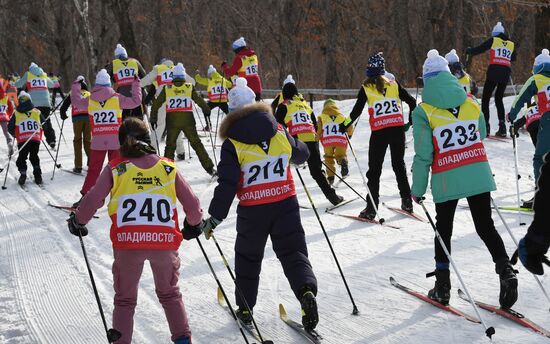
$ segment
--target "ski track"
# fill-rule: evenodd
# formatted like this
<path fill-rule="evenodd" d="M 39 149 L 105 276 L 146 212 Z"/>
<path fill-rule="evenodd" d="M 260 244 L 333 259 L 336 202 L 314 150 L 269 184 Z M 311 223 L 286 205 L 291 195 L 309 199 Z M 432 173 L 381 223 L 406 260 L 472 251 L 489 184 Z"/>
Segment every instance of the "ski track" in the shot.
<path fill-rule="evenodd" d="M 381 207 L 380 214 L 387 222 L 402 228 L 396 229 L 341 218 L 323 212 L 329 203 L 304 169 L 303 175 L 340 263 L 352 294 L 360 312 L 358 316 L 351 315 L 352 305 L 318 222 L 312 209 L 300 209 L 311 261 L 319 283 L 318 301 L 320 316 L 318 331 L 324 338 L 323 343 L 440 343 L 444 334 L 446 343 L 487 343 L 482 327 L 428 305 L 390 285 L 389 275 L 413 289 L 426 291 L 433 286 L 434 279 L 424 279 L 425 273 L 433 270 L 433 233 L 429 224 L 416 221 Z M 40 156 L 46 186 L 43 191 L 28 180 L 27 193 L 16 185 L 18 174 L 13 161 L 9 172 L 8 189 L 0 192 L 0 342 L 8 344 L 33 343 L 104 343 L 105 336 L 78 239 L 70 234 L 66 227 L 67 212 L 46 206 L 48 202 L 67 205 L 78 199 L 83 177 L 57 170 L 52 182 L 52 162 L 46 151 L 41 149 Z M 184 241 L 180 250 L 181 265 L 180 286 L 190 321 L 194 343 L 239 343 L 243 340 L 230 314 L 217 304 L 215 283 L 197 243 Z M 291 318 L 300 322 L 300 307 L 292 292 L 268 239 L 262 270 L 255 318 L 264 337 L 279 343 L 307 343 L 302 337 L 278 319 L 278 304 L 283 302 Z M 458 207 L 456 214 L 453 242 L 453 256 L 473 297 L 487 303 L 498 303 L 499 283 L 489 253 L 475 232 L 469 209 Z M 104 206 L 88 226 L 90 233 L 84 240 L 109 327 L 112 316 L 112 251 L 109 235 L 110 221 Z M 150 267 L 145 263 L 136 309 L 133 344 L 170 342 L 170 336 L 163 312 L 156 296 Z M 498 188 L 493 194 L 498 205 L 516 206 L 512 144 L 487 139 L 485 143 Z M 527 271 L 520 267 L 519 282 L 520 297 L 514 308 L 542 326 L 549 328 L 548 303 Z M 496 329 L 494 343 L 540 343 L 545 341 L 544 337 L 482 310 L 484 320 Z M 204 174 L 197 158 L 177 162 L 206 210 L 215 185 Z M 532 165 L 532 145 L 526 133 L 518 138 L 521 198 L 531 198 L 534 188 Z M 233 268 L 233 251 L 236 201 L 229 215 L 216 232 L 216 238 Z M 233 306 L 235 297 L 233 284 L 214 244 L 202 239 L 203 245 Z M 381 201 L 398 207 L 399 197 L 388 153 L 381 179 Z M 367 169 L 368 119 L 365 111 L 352 142 L 364 174 Z M 60 142 L 59 160 L 65 168 L 72 168 L 72 131 L 65 128 L 66 143 Z M 468 302 L 459 299 L 455 290 L 460 287 L 456 274 L 452 273 L 452 305 L 469 314 L 476 315 Z M 353 157 L 349 151 L 350 177 L 345 180 L 364 195 L 365 189 Z M 504 217 L 518 239 L 526 232 L 528 226 L 519 226 L 518 214 L 504 211 Z M 493 218 L 510 254 L 516 248 L 495 212 Z M 355 215 L 365 207 L 360 198 L 334 211 Z M 302 186 L 296 178 L 299 204 L 310 206 Z M 336 191 L 347 199 L 356 195 L 342 183 Z M 414 150 L 411 142 L 405 152 L 407 168 L 411 167 Z M 354 100 L 338 102 L 345 115 L 353 108 Z M 6 146 L 0 143 L 1 167 L 5 164 Z M 322 105 L 322 101 L 313 103 L 315 112 L 319 115 Z M 427 206 L 434 216 L 433 203 L 428 195 Z M 530 223 L 532 215 L 522 215 L 521 221 Z M 504 105 L 509 108 L 513 98 L 507 97 Z M 209 138 L 202 138 L 210 154 Z M 540 281 L 548 288 L 547 278 L 543 276 Z M 416 212 L 425 217 L 420 207 L 415 205 Z M 412 138 L 412 130 L 406 134 L 408 143 Z M 496 118 L 493 104 L 492 116 Z"/>

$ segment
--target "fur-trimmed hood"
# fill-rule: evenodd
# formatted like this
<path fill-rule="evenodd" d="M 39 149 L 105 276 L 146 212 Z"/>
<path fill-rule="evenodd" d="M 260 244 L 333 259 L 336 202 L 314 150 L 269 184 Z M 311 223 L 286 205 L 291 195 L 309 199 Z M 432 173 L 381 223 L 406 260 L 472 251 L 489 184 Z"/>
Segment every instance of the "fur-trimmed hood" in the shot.
<path fill-rule="evenodd" d="M 277 123 L 275 118 L 269 105 L 264 103 L 257 103 L 248 105 L 227 115 L 220 125 L 219 135 L 221 139 L 231 138 L 247 144 L 254 144 L 268 140 L 275 135 L 277 128 Z"/>

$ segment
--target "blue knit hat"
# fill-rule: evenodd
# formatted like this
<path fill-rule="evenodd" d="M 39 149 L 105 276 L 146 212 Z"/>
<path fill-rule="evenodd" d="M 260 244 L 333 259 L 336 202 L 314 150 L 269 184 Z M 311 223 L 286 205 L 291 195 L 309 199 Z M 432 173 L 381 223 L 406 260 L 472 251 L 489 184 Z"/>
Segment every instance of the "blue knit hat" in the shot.
<path fill-rule="evenodd" d="M 373 77 L 380 76 L 385 74 L 385 62 L 382 51 L 377 53 L 369 57 L 368 62 L 366 73 L 367 77 Z"/>

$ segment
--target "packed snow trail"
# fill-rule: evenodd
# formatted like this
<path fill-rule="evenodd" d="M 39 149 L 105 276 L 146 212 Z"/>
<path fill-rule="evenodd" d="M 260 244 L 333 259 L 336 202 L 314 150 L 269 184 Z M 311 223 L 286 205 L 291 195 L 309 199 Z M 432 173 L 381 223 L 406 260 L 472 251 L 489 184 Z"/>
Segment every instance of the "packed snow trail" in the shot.
<path fill-rule="evenodd" d="M 320 320 L 317 330 L 324 338 L 323 343 L 442 343 L 488 343 L 482 327 L 437 309 L 398 290 L 387 281 L 392 276 L 416 289 L 426 291 L 433 286 L 434 279 L 424 279 L 425 273 L 433 270 L 433 232 L 429 225 L 395 213 L 383 207 L 379 210 L 387 223 L 401 227 L 396 229 L 341 218 L 322 212 L 329 204 L 305 169 L 303 175 L 333 245 L 360 312 L 359 316 L 351 316 L 352 306 L 313 210 L 301 209 L 311 262 L 319 282 L 318 300 Z M 40 154 L 46 190 L 39 189 L 29 177 L 26 193 L 16 183 L 18 173 L 13 160 L 6 189 L 0 192 L 0 344 L 57 343 L 105 343 L 104 333 L 78 239 L 69 233 L 66 226 L 67 212 L 47 206 L 48 202 L 69 205 L 78 199 L 83 177 L 57 170 L 51 182 L 53 163 L 42 146 Z M 243 341 L 233 319 L 216 303 L 216 285 L 196 243 L 184 241 L 180 249 L 181 265 L 180 286 L 189 316 L 194 344 L 239 343 Z M 278 304 L 284 304 L 290 317 L 300 321 L 299 305 L 268 242 L 265 253 L 255 316 L 263 335 L 277 343 L 307 343 L 304 339 L 279 319 Z M 468 208 L 457 207 L 453 239 L 453 256 L 474 298 L 498 304 L 499 282 L 489 253 L 477 235 Z M 113 260 L 109 231 L 110 222 L 104 206 L 88 226 L 90 233 L 84 240 L 108 322 L 112 320 L 113 296 L 111 265 Z M 134 344 L 170 343 L 170 335 L 163 311 L 155 293 L 151 270 L 145 267 L 141 281 L 134 327 Z M 512 144 L 486 139 L 485 144 L 498 189 L 493 195 L 499 206 L 516 206 Z M 545 328 L 550 328 L 549 304 L 525 269 L 519 267 L 519 299 L 514 308 Z M 496 315 L 483 313 L 485 321 L 496 329 L 494 343 L 544 343 L 547 339 Z M 206 212 L 215 185 L 204 172 L 193 151 L 193 159 L 176 162 L 199 197 Z M 522 132 L 518 141 L 521 197 L 526 200 L 532 196 L 534 188 L 532 161 L 533 146 L 528 136 Z M 229 216 L 216 230 L 217 240 L 233 267 L 236 200 Z M 380 184 L 381 202 L 399 207 L 400 201 L 388 153 Z M 367 111 L 363 113 L 352 143 L 365 174 L 368 165 L 367 152 L 369 135 Z M 234 300 L 233 284 L 213 243 L 203 240 L 203 244 L 228 295 Z M 64 168 L 73 168 L 72 128 L 67 122 L 64 131 L 68 144 L 60 142 L 59 160 Z M 364 195 L 365 191 L 352 156 L 349 152 L 350 176 L 346 181 Z M 452 304 L 464 312 L 472 313 L 471 305 L 457 297 L 458 280 L 452 272 Z M 518 238 L 526 232 L 527 226 L 519 227 L 517 213 L 504 212 L 505 218 Z M 515 247 L 495 212 L 493 218 L 510 255 Z M 363 201 L 357 200 L 334 211 L 357 215 L 364 207 Z M 414 153 L 411 129 L 407 134 L 408 147 L 405 158 L 409 171 Z M 348 200 L 357 196 L 342 183 L 336 191 Z M 337 102 L 345 115 L 351 111 L 355 100 Z M 7 163 L 7 150 L 3 142 L 0 146 L 0 167 Z M 297 182 L 298 197 L 302 205 L 309 205 L 303 189 Z M 435 212 L 430 195 L 425 203 L 434 217 Z M 496 109 L 492 106 L 492 128 L 496 128 Z M 313 107 L 317 115 L 321 112 L 322 102 L 316 102 Z M 205 147 L 211 152 L 209 137 L 202 137 Z M 550 288 L 547 276 L 540 278 L 545 287 Z M 523 221 L 530 223 L 531 215 L 522 214 Z M 513 98 L 505 98 L 505 105 L 508 110 Z M 420 207 L 414 209 L 422 215 Z"/>

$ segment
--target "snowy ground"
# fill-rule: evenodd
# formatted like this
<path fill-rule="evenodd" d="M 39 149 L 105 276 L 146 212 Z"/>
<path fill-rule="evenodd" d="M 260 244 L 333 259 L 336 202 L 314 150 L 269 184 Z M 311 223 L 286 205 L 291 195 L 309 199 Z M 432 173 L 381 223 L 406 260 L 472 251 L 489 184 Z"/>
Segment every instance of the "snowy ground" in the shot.
<path fill-rule="evenodd" d="M 400 216 L 381 207 L 381 213 L 388 223 L 402 227 L 397 230 L 323 214 L 321 218 L 336 251 L 360 312 L 359 316 L 351 315 L 352 307 L 322 232 L 312 210 L 302 210 L 302 219 L 306 232 L 310 257 L 319 282 L 318 304 L 321 317 L 318 329 L 328 343 L 488 343 L 481 326 L 437 309 L 391 286 L 387 279 L 392 275 L 404 284 L 427 292 L 435 280 L 424 278 L 425 273 L 433 270 L 433 233 L 429 225 Z M 0 193 L 0 343 L 105 343 L 104 333 L 86 270 L 78 239 L 69 234 L 65 221 L 67 213 L 47 206 L 48 201 L 67 205 L 78 199 L 83 177 L 57 170 L 51 182 L 53 163 L 42 146 L 40 154 L 46 187 L 43 191 L 30 181 L 25 193 L 16 184 L 17 172 L 14 163 L 9 171 L 8 188 Z M 194 343 L 238 343 L 243 341 L 231 317 L 216 304 L 216 285 L 196 242 L 183 242 L 180 251 L 182 262 L 180 285 L 190 319 Z M 490 255 L 476 234 L 469 211 L 459 207 L 456 215 L 453 242 L 453 255 L 471 292 L 477 299 L 498 304 L 498 281 Z M 290 315 L 299 321 L 299 306 L 268 241 L 255 314 L 264 335 L 278 343 L 305 343 L 303 339 L 278 319 L 278 303 L 284 303 Z M 90 233 L 85 242 L 108 320 L 111 319 L 113 291 L 111 270 L 112 254 L 109 232 L 110 221 L 104 207 L 98 211 L 99 218 L 88 224 Z M 167 343 L 171 340 L 162 309 L 156 298 L 151 272 L 147 267 L 143 273 L 135 320 L 134 343 Z M 487 139 L 485 143 L 498 187 L 493 196 L 499 204 L 514 206 L 515 190 L 512 144 Z M 525 269 L 521 268 L 519 298 L 515 308 L 542 326 L 550 328 L 549 304 Z M 498 316 L 481 311 L 485 321 L 496 329 L 495 343 L 541 343 L 549 340 Z M 194 153 L 192 159 L 177 163 L 207 209 L 214 187 L 206 188 L 208 180 Z M 522 199 L 531 198 L 534 187 L 531 158 L 533 147 L 527 135 L 522 135 L 519 140 Z M 381 181 L 381 201 L 399 206 L 399 196 L 390 162 L 386 161 Z M 369 131 L 366 110 L 352 142 L 359 156 L 361 166 L 366 172 Z M 228 258 L 233 259 L 235 215 L 233 210 L 217 231 L 218 240 Z M 233 285 L 212 242 L 203 242 L 227 291 L 232 295 Z M 60 161 L 64 168 L 73 168 L 72 131 L 68 122 L 65 129 L 66 143 L 61 140 Z M 323 209 L 329 204 L 305 169 L 303 175 L 318 207 Z M 452 273 L 453 292 L 451 303 L 467 313 L 474 314 L 470 305 L 457 297 L 458 279 Z M 347 180 L 361 192 L 365 192 L 358 170 L 350 155 L 351 177 Z M 494 219 L 510 255 L 516 247 L 495 213 Z M 527 228 L 518 226 L 518 215 L 508 212 L 505 217 L 517 237 L 522 236 Z M 356 215 L 365 205 L 355 201 L 338 211 Z M 414 150 L 410 141 L 406 154 L 407 167 L 411 166 Z M 0 166 L 5 166 L 6 147 L 1 137 Z M 337 191 L 347 198 L 355 197 L 353 193 L 342 185 Z M 347 115 L 354 101 L 338 102 Z M 306 206 L 307 199 L 300 184 L 298 191 L 300 202 Z M 315 113 L 320 113 L 322 102 L 316 102 Z M 547 278 L 542 277 L 542 283 L 550 289 Z M 428 208 L 433 211 L 433 204 L 428 196 Z M 506 109 L 510 108 L 511 98 L 506 98 Z M 203 140 L 210 152 L 209 140 Z M 522 216 L 528 224 L 530 216 Z"/>

